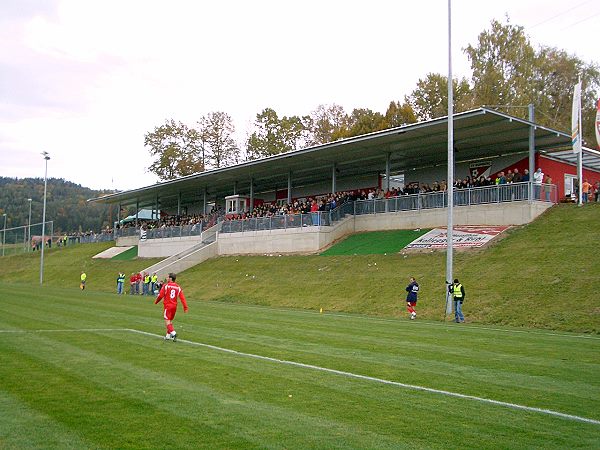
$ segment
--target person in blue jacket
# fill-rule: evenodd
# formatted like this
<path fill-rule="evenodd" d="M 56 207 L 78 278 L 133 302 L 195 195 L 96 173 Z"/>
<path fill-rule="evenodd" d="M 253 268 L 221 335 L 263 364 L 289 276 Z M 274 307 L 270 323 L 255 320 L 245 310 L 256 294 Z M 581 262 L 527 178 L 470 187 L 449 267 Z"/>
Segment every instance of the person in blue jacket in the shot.
<path fill-rule="evenodd" d="M 410 319 L 413 320 L 416 318 L 416 314 L 415 307 L 416 306 L 419 289 L 419 285 L 414 277 L 410 277 L 410 281 L 408 286 L 406 287 L 407 295 L 406 301 L 407 303 L 407 309 L 410 314 Z"/>

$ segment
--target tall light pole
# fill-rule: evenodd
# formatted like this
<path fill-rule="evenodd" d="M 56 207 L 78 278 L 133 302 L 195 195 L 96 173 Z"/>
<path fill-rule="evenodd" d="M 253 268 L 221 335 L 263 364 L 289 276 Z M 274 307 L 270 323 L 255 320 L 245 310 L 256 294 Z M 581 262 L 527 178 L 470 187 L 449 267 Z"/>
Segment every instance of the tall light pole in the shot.
<path fill-rule="evenodd" d="M 32 199 L 30 198 L 28 199 L 29 205 L 29 210 L 28 229 L 28 247 L 27 251 L 29 252 L 31 249 L 31 223 L 32 203 Z"/>
<path fill-rule="evenodd" d="M 454 140 L 453 117 L 453 86 L 452 63 L 451 4 L 451 0 L 448 0 L 448 141 L 447 145 L 448 155 L 447 180 L 447 201 L 448 205 L 447 214 L 447 242 L 446 275 L 446 283 L 452 283 L 453 279 L 453 210 L 454 158 Z M 446 309 L 445 314 L 448 315 L 452 313 L 452 302 L 449 301 L 447 287 L 446 285 Z"/>
<path fill-rule="evenodd" d="M 5 254 L 5 235 L 7 220 L 7 214 L 5 213 L 3 214 L 4 220 L 3 234 L 2 247 L 2 256 L 6 255 Z"/>
<path fill-rule="evenodd" d="M 43 283 L 43 279 L 44 257 L 45 237 L 46 205 L 47 183 L 47 169 L 48 161 L 50 157 L 48 153 L 44 151 L 41 155 L 44 157 L 45 163 L 44 190 L 43 205 L 42 228 L 41 258 L 40 267 L 40 285 L 44 284 Z"/>

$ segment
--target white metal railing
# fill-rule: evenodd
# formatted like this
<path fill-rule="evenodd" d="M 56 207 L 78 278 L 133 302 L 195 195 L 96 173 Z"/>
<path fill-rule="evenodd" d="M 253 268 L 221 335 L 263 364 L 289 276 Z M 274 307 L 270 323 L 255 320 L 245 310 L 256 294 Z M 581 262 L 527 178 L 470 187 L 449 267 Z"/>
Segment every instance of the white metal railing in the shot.
<path fill-rule="evenodd" d="M 322 211 L 303 214 L 292 214 L 221 221 L 220 233 L 229 233 L 320 226 L 329 226 L 349 215 L 359 215 L 441 208 L 447 207 L 447 193 L 443 191 L 405 195 L 384 199 L 360 200 L 345 203 L 330 211 Z M 557 186 L 552 184 L 538 184 L 530 182 L 522 182 L 454 190 L 454 206 L 464 206 L 523 201 L 536 201 L 557 203 Z M 216 229 L 213 222 L 206 224 L 202 222 L 198 224 L 150 229 L 145 232 L 145 239 L 202 236 L 203 242 L 212 242 L 215 238 L 214 233 L 201 234 Z M 140 228 L 133 227 L 116 230 L 114 238 L 121 236 L 140 236 Z M 83 238 L 81 242 L 108 240 L 111 236 L 94 235 L 90 240 Z"/>

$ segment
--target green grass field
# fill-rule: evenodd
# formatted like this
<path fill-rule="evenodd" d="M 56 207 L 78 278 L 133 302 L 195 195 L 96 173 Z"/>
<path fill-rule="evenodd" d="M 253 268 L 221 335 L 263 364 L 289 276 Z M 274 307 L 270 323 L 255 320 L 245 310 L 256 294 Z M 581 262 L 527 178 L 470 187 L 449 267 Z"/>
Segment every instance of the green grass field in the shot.
<path fill-rule="evenodd" d="M 401 251 L 404 247 L 419 237 L 427 233 L 431 229 L 421 229 L 417 230 L 398 230 L 374 232 L 362 233 L 358 233 L 350 236 L 320 254 L 324 256 L 355 255 L 368 255 L 394 253 Z"/>
<path fill-rule="evenodd" d="M 3 297 L 0 308 L 0 448 L 137 448 L 546 448 L 596 448 L 600 447 L 600 337 L 557 332 L 537 331 L 435 322 L 375 318 L 360 315 L 326 314 L 290 309 L 200 301 L 190 295 L 188 315 L 179 310 L 176 321 L 180 342 L 164 342 L 161 309 L 150 297 L 131 297 L 59 286 L 33 287 L 0 281 Z M 490 403 L 485 399 L 548 410 L 543 412 Z M 427 391 L 382 381 L 402 383 L 446 392 Z M 304 368 L 283 361 L 312 365 Z M 557 412 L 582 418 L 560 417 Z M 375 379 L 356 378 L 351 373 Z"/>

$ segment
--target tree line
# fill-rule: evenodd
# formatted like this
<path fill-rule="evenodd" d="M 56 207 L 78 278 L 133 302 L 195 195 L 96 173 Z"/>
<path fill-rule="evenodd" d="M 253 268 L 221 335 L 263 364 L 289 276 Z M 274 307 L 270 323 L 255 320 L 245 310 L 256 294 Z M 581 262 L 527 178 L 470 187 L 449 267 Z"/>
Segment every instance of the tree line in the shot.
<path fill-rule="evenodd" d="M 88 203 L 87 199 L 108 194 L 114 192 L 106 190 L 93 190 L 63 179 L 49 178 L 47 182 L 46 207 L 46 220 L 52 220 L 55 234 L 92 231 L 97 232 L 106 227 L 112 227 L 117 218 L 117 206 L 94 203 Z M 29 217 L 29 198 L 31 198 L 31 224 L 42 223 L 43 210 L 44 180 L 40 178 L 25 178 L 21 179 L 6 177 L 0 177 L 0 215 L 6 213 L 7 228 L 27 226 Z M 120 212 L 121 218 L 130 213 L 129 209 Z M 4 226 L 3 218 L 0 227 Z"/>
<path fill-rule="evenodd" d="M 181 122 L 170 119 L 145 135 L 145 144 L 154 160 L 148 169 L 162 180 L 166 180 L 299 149 L 447 115 L 448 103 L 448 82 L 445 74 L 429 73 L 417 82 L 416 88 L 401 101 L 392 100 L 384 114 L 367 108 L 356 108 L 347 113 L 340 105 L 320 105 L 307 116 L 279 116 L 273 108 L 266 108 L 257 114 L 251 130 L 243 143 L 239 144 L 234 139 L 235 127 L 230 116 L 223 111 L 212 112 L 200 118 L 195 127 L 189 127 Z M 570 130 L 573 87 L 580 77 L 582 81 L 582 116 L 584 145 L 594 146 L 595 102 L 600 84 L 600 71 L 597 63 L 587 63 L 563 50 L 547 46 L 533 47 L 523 27 L 493 20 L 489 28 L 480 33 L 476 44 L 468 46 L 463 50 L 470 62 L 471 78 L 452 79 L 454 111 L 458 113 L 485 105 L 524 119 L 528 118 L 528 105 L 533 103 L 535 110 L 535 121 L 541 125 L 562 131 Z"/>

